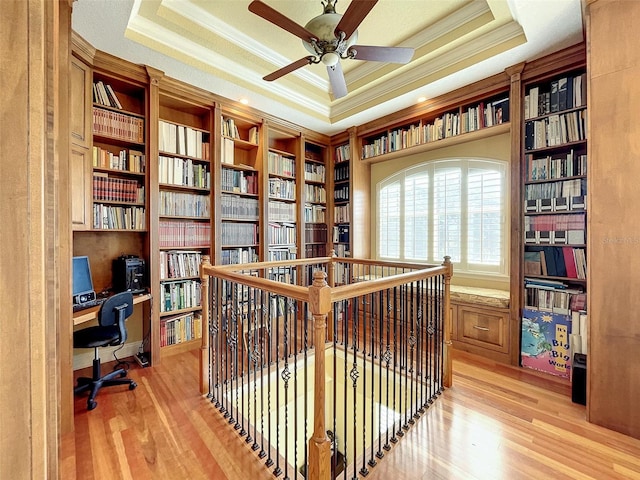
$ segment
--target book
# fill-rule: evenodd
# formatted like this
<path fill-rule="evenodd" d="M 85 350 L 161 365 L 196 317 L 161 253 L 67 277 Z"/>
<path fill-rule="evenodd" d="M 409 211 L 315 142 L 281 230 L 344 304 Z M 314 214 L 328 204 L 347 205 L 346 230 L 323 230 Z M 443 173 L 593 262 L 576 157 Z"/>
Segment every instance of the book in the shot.
<path fill-rule="evenodd" d="M 571 368 L 570 345 L 571 325 L 571 315 L 540 311 L 524 308 L 523 313 L 521 335 L 521 366 L 569 379 Z"/>

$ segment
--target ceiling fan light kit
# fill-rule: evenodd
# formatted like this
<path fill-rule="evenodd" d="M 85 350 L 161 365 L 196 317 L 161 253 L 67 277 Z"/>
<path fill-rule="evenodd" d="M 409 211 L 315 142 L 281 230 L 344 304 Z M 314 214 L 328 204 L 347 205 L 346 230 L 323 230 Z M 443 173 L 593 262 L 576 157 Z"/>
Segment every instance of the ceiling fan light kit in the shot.
<path fill-rule="evenodd" d="M 340 63 L 340 59 L 368 60 L 395 63 L 409 63 L 415 50 L 404 47 L 384 47 L 356 45 L 357 37 L 357 28 L 379 0 L 352 0 L 344 15 L 336 13 L 335 8 L 336 0 L 328 0 L 322 3 L 324 9 L 322 14 L 312 19 L 303 27 L 269 6 L 260 0 L 253 0 L 249 6 L 249 10 L 270 22 L 286 30 L 302 39 L 305 49 L 312 54 L 294 62 L 264 77 L 265 81 L 273 81 L 306 65 L 322 63 L 326 66 L 334 98 L 344 97 L 348 93 L 344 76 Z"/>

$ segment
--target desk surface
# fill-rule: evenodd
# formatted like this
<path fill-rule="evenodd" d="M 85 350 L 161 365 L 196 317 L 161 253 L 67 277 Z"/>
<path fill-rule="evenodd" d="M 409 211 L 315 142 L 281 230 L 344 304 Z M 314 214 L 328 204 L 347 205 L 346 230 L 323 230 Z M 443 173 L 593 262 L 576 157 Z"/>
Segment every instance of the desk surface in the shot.
<path fill-rule="evenodd" d="M 97 305 L 97 306 L 89 308 L 85 310 L 78 311 L 73 313 L 73 320 L 74 326 L 96 319 L 99 310 L 101 305 Z M 134 302 L 133 300 L 134 305 L 147 301 L 148 301 L 152 298 L 151 294 L 147 293 L 145 294 L 141 294 L 133 295 Z"/>

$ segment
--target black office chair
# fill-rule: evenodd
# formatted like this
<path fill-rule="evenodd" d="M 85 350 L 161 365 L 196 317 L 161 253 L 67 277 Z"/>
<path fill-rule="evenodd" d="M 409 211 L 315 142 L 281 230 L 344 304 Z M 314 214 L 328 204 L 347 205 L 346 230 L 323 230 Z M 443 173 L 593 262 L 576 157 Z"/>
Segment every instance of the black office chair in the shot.
<path fill-rule="evenodd" d="M 122 367 L 101 377 L 101 364 L 97 348 L 124 344 L 127 338 L 127 333 L 125 321 L 133 312 L 133 295 L 129 292 L 123 292 L 110 297 L 102 304 L 98 314 L 98 321 L 99 325 L 76 331 L 73 336 L 73 348 L 94 348 L 95 354 L 93 362 L 93 372 L 92 377 L 80 377 L 74 391 L 76 395 L 90 389 L 90 393 L 87 403 L 88 410 L 94 409 L 97 405 L 95 398 L 100 388 L 107 386 L 129 384 L 129 390 L 134 390 L 137 386 L 136 382 L 130 379 L 118 378 L 127 376 L 127 371 Z"/>

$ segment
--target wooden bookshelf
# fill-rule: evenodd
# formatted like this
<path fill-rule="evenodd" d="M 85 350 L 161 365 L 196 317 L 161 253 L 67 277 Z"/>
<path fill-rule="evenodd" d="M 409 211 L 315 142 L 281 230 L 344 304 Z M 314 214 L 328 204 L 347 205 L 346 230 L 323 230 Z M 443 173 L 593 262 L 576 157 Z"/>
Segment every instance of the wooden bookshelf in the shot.
<path fill-rule="evenodd" d="M 329 252 L 327 248 L 329 243 L 328 234 L 328 227 L 330 223 L 328 208 L 329 201 L 327 188 L 329 176 L 327 165 L 328 154 L 326 145 L 315 142 L 303 135 L 304 151 L 304 162 L 300 162 L 299 177 L 300 190 L 299 188 L 301 212 L 301 248 L 304 258 L 323 257 L 327 256 Z"/>
<path fill-rule="evenodd" d="M 220 126 L 220 156 L 216 171 L 220 174 L 215 186 L 220 192 L 220 204 L 216 206 L 216 233 L 215 264 L 233 264 L 255 262 L 260 260 L 262 254 L 259 240 L 261 209 L 262 148 L 261 143 L 262 128 L 260 119 L 230 107 L 222 107 L 219 112 Z"/>
<path fill-rule="evenodd" d="M 586 247 L 587 223 L 587 90 L 586 72 L 584 68 L 556 72 L 532 79 L 524 84 L 521 164 L 522 220 L 522 251 L 520 261 L 522 266 L 521 345 L 520 362 L 522 366 L 555 375 L 568 380 L 571 374 L 572 354 L 586 349 L 586 331 L 587 257 Z"/>
<path fill-rule="evenodd" d="M 173 349 L 198 348 L 202 335 L 202 293 L 199 275 L 199 265 L 203 255 L 212 255 L 212 221 L 214 208 L 211 201 L 213 184 L 212 160 L 215 143 L 214 128 L 214 105 L 209 96 L 181 88 L 180 83 L 162 78 L 158 92 L 156 149 L 152 162 L 154 185 L 152 199 L 153 206 L 154 240 L 151 254 L 154 271 L 152 278 L 152 293 L 157 300 L 153 322 L 154 328 L 153 345 L 160 350 L 160 358 L 170 354 Z"/>

